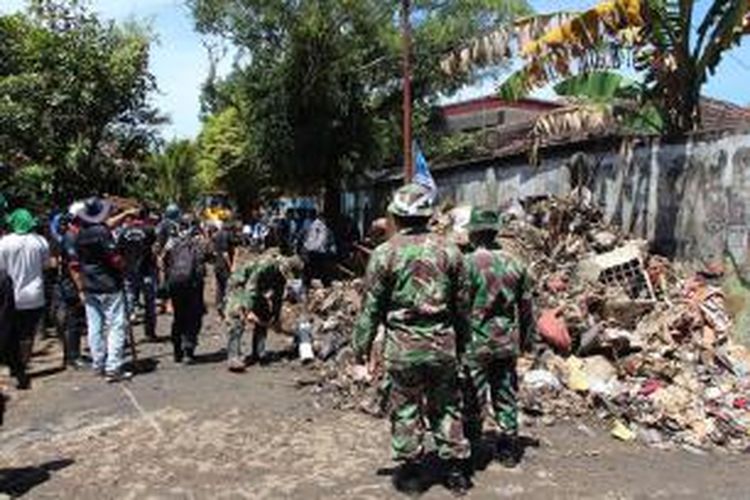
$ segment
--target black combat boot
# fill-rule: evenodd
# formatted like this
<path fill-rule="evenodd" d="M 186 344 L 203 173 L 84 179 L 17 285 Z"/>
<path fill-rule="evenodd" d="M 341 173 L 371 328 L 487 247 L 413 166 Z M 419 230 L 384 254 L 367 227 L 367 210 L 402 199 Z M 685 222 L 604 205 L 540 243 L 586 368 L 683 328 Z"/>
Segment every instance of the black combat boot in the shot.
<path fill-rule="evenodd" d="M 466 495 L 473 485 L 472 484 L 468 472 L 468 466 L 466 460 L 453 460 L 448 463 L 444 484 L 444 485 L 453 495 L 458 497 Z"/>
<path fill-rule="evenodd" d="M 501 465 L 507 468 L 516 468 L 520 463 L 522 454 L 522 450 L 519 438 L 517 434 L 503 434 L 497 442 L 496 459 Z"/>
<path fill-rule="evenodd" d="M 407 495 L 418 495 L 424 492 L 425 486 L 422 476 L 422 470 L 417 461 L 406 461 L 397 468 L 392 478 L 393 485 L 396 490 Z"/>

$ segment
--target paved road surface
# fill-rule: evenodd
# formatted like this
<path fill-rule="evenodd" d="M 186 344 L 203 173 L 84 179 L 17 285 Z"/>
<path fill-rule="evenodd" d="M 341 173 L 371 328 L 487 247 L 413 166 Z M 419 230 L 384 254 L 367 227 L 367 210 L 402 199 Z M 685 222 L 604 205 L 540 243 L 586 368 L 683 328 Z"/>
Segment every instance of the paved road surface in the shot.
<path fill-rule="evenodd" d="M 268 367 L 253 367 L 244 375 L 229 374 L 220 360 L 223 337 L 219 324 L 211 317 L 202 341 L 203 364 L 187 367 L 173 364 L 168 344 L 140 344 L 139 351 L 156 369 L 123 385 L 109 385 L 87 372 L 69 371 L 35 377 L 33 391 L 15 394 L 0 439 L 0 491 L 29 498 L 123 499 L 362 498 L 396 498 L 390 486 L 387 423 L 357 413 L 337 411 L 320 405 L 311 391 L 296 389 L 295 381 L 307 372 L 294 361 L 282 361 Z M 512 472 L 493 464 L 477 474 L 470 498 L 635 498 L 750 498 L 750 465 L 748 456 L 698 455 L 682 451 L 657 451 L 615 441 L 593 423 L 563 422 L 553 427 L 526 429 L 527 434 L 539 440 L 538 448 L 528 448 L 523 466 Z M 33 371 L 46 371 L 60 358 L 55 341 L 40 342 Z M 434 486 L 424 498 L 451 498 L 441 486 Z M 165 336 L 170 318 L 162 315 L 160 331 Z M 273 345 L 283 347 L 288 339 L 275 337 Z"/>

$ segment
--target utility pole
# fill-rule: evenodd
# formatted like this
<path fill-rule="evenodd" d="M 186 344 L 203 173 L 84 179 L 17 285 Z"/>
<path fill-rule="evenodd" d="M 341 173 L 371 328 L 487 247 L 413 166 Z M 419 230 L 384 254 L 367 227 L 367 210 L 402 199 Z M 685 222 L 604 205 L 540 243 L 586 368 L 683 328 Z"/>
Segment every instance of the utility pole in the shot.
<path fill-rule="evenodd" d="M 403 49 L 403 136 L 404 174 L 404 183 L 408 183 L 412 180 L 414 171 L 413 167 L 412 136 L 412 99 L 411 76 L 411 43 L 410 0 L 402 0 L 402 27 Z"/>

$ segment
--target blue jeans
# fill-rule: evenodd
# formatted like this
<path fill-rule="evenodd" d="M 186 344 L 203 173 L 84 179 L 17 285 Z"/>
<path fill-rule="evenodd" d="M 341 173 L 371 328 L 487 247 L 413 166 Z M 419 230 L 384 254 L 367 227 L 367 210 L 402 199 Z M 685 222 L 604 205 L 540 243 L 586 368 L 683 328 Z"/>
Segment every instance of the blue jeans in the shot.
<path fill-rule="evenodd" d="M 110 294 L 86 294 L 85 305 L 88 330 L 88 342 L 92 357 L 92 365 L 95 371 L 104 370 L 108 373 L 116 373 L 120 371 L 122 366 L 126 336 L 126 313 L 124 296 L 122 292 Z M 105 336 L 105 329 L 109 331 Z"/>

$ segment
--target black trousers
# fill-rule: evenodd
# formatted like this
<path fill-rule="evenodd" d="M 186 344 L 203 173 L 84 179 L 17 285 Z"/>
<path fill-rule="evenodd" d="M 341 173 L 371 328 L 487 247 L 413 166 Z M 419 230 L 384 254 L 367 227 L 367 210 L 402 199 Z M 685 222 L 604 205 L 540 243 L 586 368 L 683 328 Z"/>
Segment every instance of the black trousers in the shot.
<path fill-rule="evenodd" d="M 205 306 L 203 296 L 203 283 L 202 285 L 189 288 L 172 294 L 173 318 L 173 322 L 171 332 L 171 339 L 173 344 L 175 356 L 180 357 L 186 353 L 191 356 L 197 346 L 199 332 L 202 327 L 202 319 L 205 312 Z"/>
<path fill-rule="evenodd" d="M 226 303 L 227 288 L 230 275 L 229 272 L 218 271 L 215 273 L 216 285 L 216 290 L 215 303 L 218 313 L 223 316 Z"/>
<path fill-rule="evenodd" d="M 13 315 L 12 322 L 13 322 L 11 338 L 8 340 L 4 354 L 5 360 L 9 367 L 12 375 L 20 382 L 26 379 L 26 368 L 31 357 L 34 338 L 39 329 L 45 313 L 45 308 L 28 310 L 16 310 Z"/>

